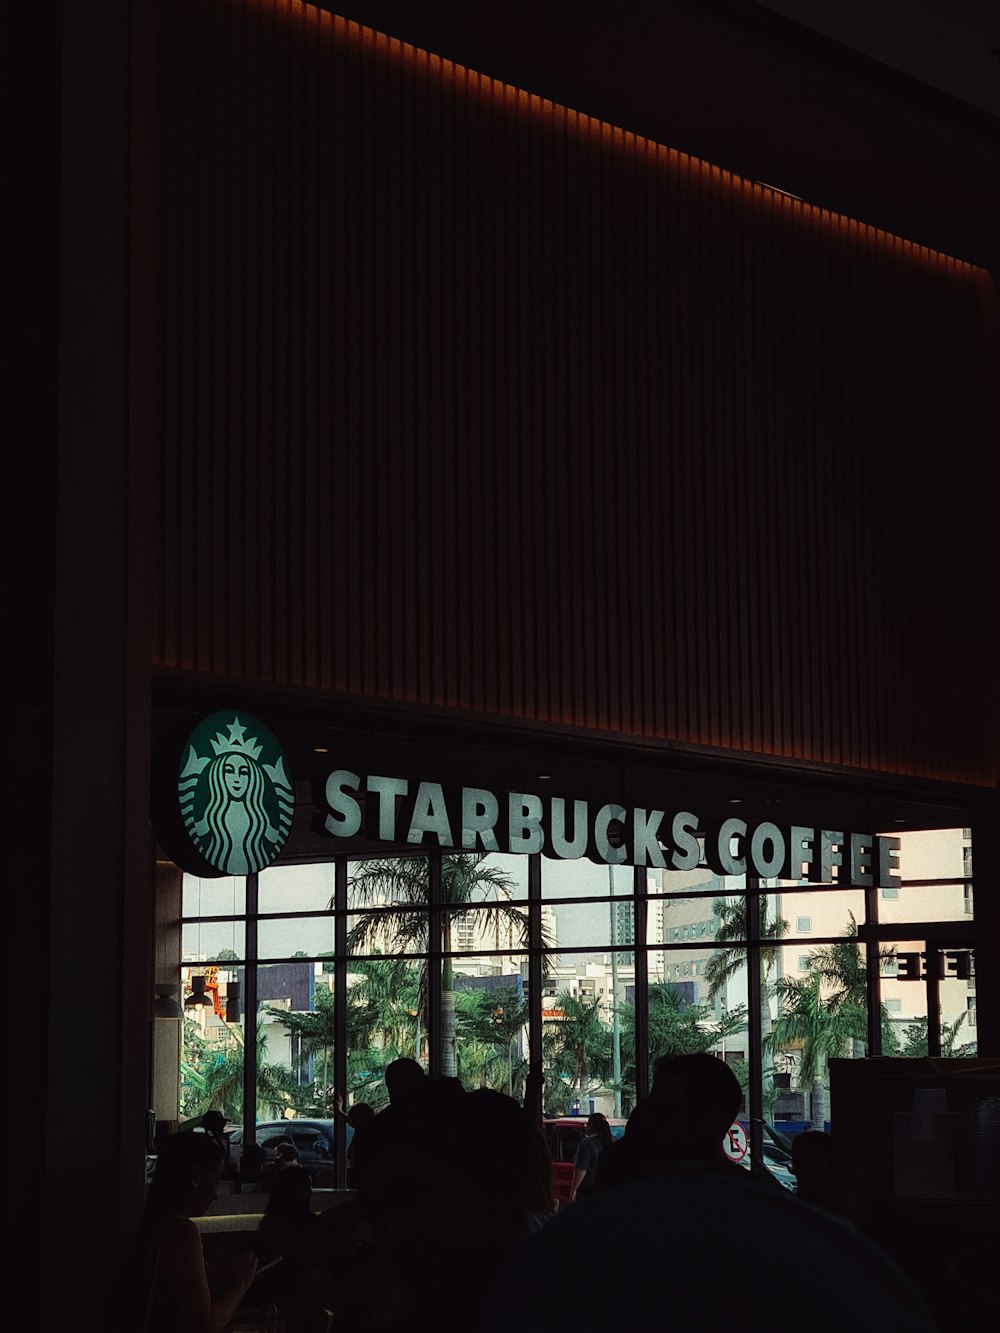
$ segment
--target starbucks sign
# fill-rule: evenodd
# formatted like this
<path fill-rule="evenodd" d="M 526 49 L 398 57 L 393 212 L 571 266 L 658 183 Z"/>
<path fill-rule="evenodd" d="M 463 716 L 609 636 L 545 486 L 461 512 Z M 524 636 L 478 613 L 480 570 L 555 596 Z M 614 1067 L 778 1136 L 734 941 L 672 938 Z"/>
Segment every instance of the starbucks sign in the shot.
<path fill-rule="evenodd" d="M 205 717 L 190 733 L 182 749 L 175 789 L 183 829 L 200 858 L 221 875 L 245 875 L 255 873 L 274 862 L 284 846 L 291 827 L 294 803 L 293 790 L 284 753 L 273 733 L 260 720 L 241 710 L 228 710 Z"/>

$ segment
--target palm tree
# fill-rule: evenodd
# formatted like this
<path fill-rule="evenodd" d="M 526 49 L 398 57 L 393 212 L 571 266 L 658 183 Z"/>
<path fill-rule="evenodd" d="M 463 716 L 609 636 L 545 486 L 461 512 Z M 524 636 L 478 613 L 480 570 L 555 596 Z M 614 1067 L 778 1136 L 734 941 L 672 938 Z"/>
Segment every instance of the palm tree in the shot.
<path fill-rule="evenodd" d="M 941 1024 L 941 1056 L 946 1057 L 968 1057 L 977 1055 L 977 1041 L 957 1045 L 958 1032 L 968 1015 L 963 1011 L 953 1022 Z M 914 1058 L 927 1057 L 929 1053 L 928 1030 L 928 1018 L 924 1016 L 914 1020 L 907 1025 L 904 1034 L 904 1045 L 900 1053 L 901 1057 Z"/>
<path fill-rule="evenodd" d="M 799 1088 L 810 1088 L 810 1118 L 821 1127 L 829 1118 L 829 1059 L 844 1056 L 853 1041 L 865 1038 L 867 1031 L 867 1017 L 865 1008 L 843 1000 L 833 1003 L 823 996 L 823 979 L 817 971 L 804 978 L 780 978 L 774 987 L 781 1006 L 770 1037 L 774 1047 L 801 1046 L 797 1078 Z"/>
<path fill-rule="evenodd" d="M 601 998 L 596 995 L 592 1000 L 575 996 L 563 990 L 554 997 L 552 1008 L 561 1012 L 561 1017 L 546 1020 L 545 1026 L 547 1030 L 548 1079 L 565 1087 L 565 1077 L 569 1077 L 569 1089 L 577 1088 L 582 1099 L 587 1090 L 606 1085 L 612 1073 L 611 1034 L 600 1018 Z"/>
<path fill-rule="evenodd" d="M 849 913 L 849 921 L 844 931 L 844 938 L 833 944 L 814 949 L 810 953 L 810 972 L 819 975 L 827 992 L 827 1003 L 834 1008 L 847 1004 L 865 1012 L 867 1005 L 867 975 L 866 964 L 857 937 L 857 924 L 853 913 Z M 883 1054 L 891 1054 L 897 1044 L 888 1010 L 883 1002 L 880 1007 Z M 897 955 L 893 945 L 883 945 L 879 947 L 879 962 L 891 961 Z M 864 1058 L 867 1040 L 856 1039 L 853 1045 L 853 1058 Z"/>
<path fill-rule="evenodd" d="M 528 1006 L 517 1001 L 517 992 L 513 987 L 498 991 L 462 990 L 456 992 L 456 1010 L 459 1033 L 463 1040 L 457 1051 L 464 1083 L 472 1082 L 502 1090 L 513 1097 L 519 1092 L 514 1076 L 523 1074 L 524 1060 L 515 1061 L 514 1054 L 517 1040 L 528 1021 Z"/>
<path fill-rule="evenodd" d="M 203 1071 L 189 1071 L 189 1081 L 195 1091 L 190 1112 L 196 1115 L 215 1107 L 230 1121 L 241 1121 L 243 1116 L 243 1089 L 245 1040 L 243 1029 L 235 1024 L 226 1026 L 230 1040 L 225 1049 L 208 1054 Z M 290 1103 L 295 1087 L 294 1077 L 288 1067 L 267 1063 L 266 1058 L 267 1036 L 263 1022 L 258 1020 L 255 1033 L 257 1101 L 256 1119 L 278 1118 Z"/>
<path fill-rule="evenodd" d="M 518 947 L 526 947 L 528 936 L 527 911 L 511 903 L 507 896 L 516 885 L 502 870 L 485 864 L 485 855 L 474 853 L 454 853 L 441 857 L 441 926 L 443 955 L 441 989 L 442 1074 L 453 1077 L 457 1074 L 454 973 L 451 955 L 453 923 L 473 914 L 484 930 L 512 928 Z M 348 934 L 348 948 L 359 952 L 374 951 L 377 945 L 397 954 L 427 947 L 427 908 L 429 901 L 429 862 L 426 857 L 375 858 L 361 863 L 350 882 L 357 901 L 368 908 L 357 914 L 354 925 Z"/>
<path fill-rule="evenodd" d="M 727 947 L 718 948 L 708 960 L 705 970 L 709 999 L 714 1000 L 748 962 L 747 937 L 748 913 L 746 894 L 731 898 L 716 898 L 713 903 L 713 910 L 717 919 L 716 942 Z M 786 933 L 789 924 L 782 918 L 769 916 L 767 894 L 757 894 L 757 931 L 759 940 L 772 942 L 760 945 L 759 954 L 762 971 L 760 994 L 760 1019 L 762 1050 L 767 1051 L 771 1046 L 772 1021 L 770 999 L 773 988 L 769 982 L 770 974 L 776 969 L 780 948 L 774 943 Z M 765 1106 L 774 1100 L 773 1064 L 762 1071 Z"/>
<path fill-rule="evenodd" d="M 651 1067 L 660 1058 L 672 1055 L 707 1052 L 713 1050 L 721 1040 L 745 1031 L 747 1010 L 742 1004 L 724 1014 L 721 1021 L 717 1021 L 710 1007 L 688 1002 L 681 987 L 671 983 L 653 983 L 648 988 L 648 1042 Z M 634 1103 L 636 1078 L 635 1057 L 635 1012 L 633 1006 L 622 1006 L 623 1087 L 629 1101 Z"/>

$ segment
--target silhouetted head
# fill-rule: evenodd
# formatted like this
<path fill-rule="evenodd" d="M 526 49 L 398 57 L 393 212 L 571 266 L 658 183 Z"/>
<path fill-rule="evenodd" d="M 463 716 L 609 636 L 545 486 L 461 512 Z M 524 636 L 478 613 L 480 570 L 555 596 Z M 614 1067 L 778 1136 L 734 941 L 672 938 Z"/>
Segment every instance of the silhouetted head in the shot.
<path fill-rule="evenodd" d="M 655 1109 L 658 1132 L 679 1148 L 714 1149 L 720 1148 L 723 1137 L 736 1118 L 742 1098 L 741 1088 L 735 1074 L 723 1060 L 705 1053 L 663 1057 L 656 1063 L 649 1103 Z"/>
<path fill-rule="evenodd" d="M 312 1189 L 311 1182 L 308 1172 L 300 1166 L 292 1165 L 277 1174 L 273 1181 L 265 1215 L 272 1218 L 293 1218 L 309 1212 Z"/>
<path fill-rule="evenodd" d="M 613 1136 L 607 1119 L 602 1113 L 594 1112 L 588 1118 L 586 1124 L 586 1133 L 598 1137 L 603 1147 L 608 1147 L 613 1141 Z"/>
<path fill-rule="evenodd" d="M 550 1157 L 544 1136 L 518 1102 L 509 1096 L 490 1089 L 481 1089 L 465 1094 L 461 1118 L 447 1148 L 458 1169 L 468 1175 L 479 1190 L 489 1196 L 494 1206 L 504 1204 L 523 1212 L 542 1212 L 552 1209 Z M 482 1166 L 484 1150 L 490 1162 L 490 1171 L 484 1172 Z"/>
<path fill-rule="evenodd" d="M 254 1143 L 245 1147 L 240 1158 L 238 1169 L 239 1175 L 246 1180 L 260 1180 L 262 1167 L 266 1159 L 266 1152 L 260 1144 Z"/>
<path fill-rule="evenodd" d="M 160 1150 L 147 1196 L 144 1219 L 159 1220 L 171 1215 L 200 1216 L 217 1197 L 216 1186 L 225 1161 L 224 1154 L 215 1140 L 210 1135 L 185 1132 L 169 1137 Z"/>
<path fill-rule="evenodd" d="M 792 1142 L 792 1171 L 796 1175 L 798 1193 L 804 1200 L 825 1205 L 829 1202 L 834 1180 L 833 1144 L 830 1136 L 821 1130 L 808 1130 L 798 1135 Z"/>
<path fill-rule="evenodd" d="M 215 1108 L 205 1112 L 202 1118 L 202 1127 L 207 1133 L 214 1134 L 222 1134 L 225 1129 L 225 1119 L 221 1113 Z"/>
<path fill-rule="evenodd" d="M 347 1112 L 348 1123 L 356 1130 L 368 1123 L 375 1118 L 376 1113 L 371 1104 L 364 1102 L 357 1102 L 352 1105 Z"/>
<path fill-rule="evenodd" d="M 385 1072 L 385 1084 L 391 1103 L 405 1101 L 423 1092 L 427 1083 L 426 1073 L 415 1059 L 403 1057 L 390 1063 Z"/>

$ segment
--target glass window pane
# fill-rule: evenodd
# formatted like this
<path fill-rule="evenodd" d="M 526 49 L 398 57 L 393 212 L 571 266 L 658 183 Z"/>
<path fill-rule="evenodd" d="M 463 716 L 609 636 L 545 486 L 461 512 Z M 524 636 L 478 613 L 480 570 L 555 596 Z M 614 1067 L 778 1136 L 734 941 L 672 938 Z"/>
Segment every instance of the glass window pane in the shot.
<path fill-rule="evenodd" d="M 245 879 L 241 877 L 227 876 L 216 878 L 202 878 L 184 873 L 183 878 L 182 905 L 182 916 L 187 917 L 222 915 L 235 915 L 243 913 L 246 907 L 245 888 Z"/>
<path fill-rule="evenodd" d="M 957 827 L 946 829 L 899 831 L 888 830 L 888 835 L 899 838 L 898 873 L 903 882 L 918 880 L 950 878 L 959 879 L 967 876 L 971 869 L 971 831 Z"/>
<path fill-rule="evenodd" d="M 555 933 L 555 943 L 560 946 L 606 950 L 616 946 L 634 947 L 634 902 L 630 897 L 614 900 L 596 901 L 592 903 L 566 904 L 554 906 L 552 910 Z"/>
<path fill-rule="evenodd" d="M 703 953 L 706 947 L 710 950 L 717 937 L 743 938 L 746 934 L 743 896 L 730 894 L 716 898 L 669 898 L 650 900 L 647 911 L 647 942 L 651 944 L 667 944 L 677 946 L 687 946 L 687 951 L 696 954 Z"/>
<path fill-rule="evenodd" d="M 460 953 L 475 952 L 526 951 L 528 943 L 528 915 L 526 906 L 520 907 L 511 903 L 454 910 L 447 909 L 441 913 L 442 923 L 442 947 L 444 951 Z"/>
<path fill-rule="evenodd" d="M 620 896 L 633 894 L 633 867 L 621 865 L 617 866 L 599 865 L 585 858 L 561 861 L 542 856 L 541 864 L 541 895 L 546 899 L 576 897 L 605 897 L 613 893 Z"/>
<path fill-rule="evenodd" d="M 185 963 L 204 961 L 226 961 L 245 957 L 245 925 L 243 921 L 222 921 L 189 923 L 182 927 L 182 958 Z"/>
<path fill-rule="evenodd" d="M 921 978 L 924 941 L 896 941 L 885 949 L 885 956 L 880 959 L 880 1003 L 887 1020 L 883 1034 L 883 1055 L 914 1056 L 927 1055 L 927 987 Z"/>
<path fill-rule="evenodd" d="M 714 894 L 721 896 L 743 888 L 743 877 L 719 876 L 705 866 L 689 871 L 669 871 L 661 869 L 647 869 L 646 874 L 647 893 L 653 895 L 665 894 L 682 899 L 687 894 Z"/>
<path fill-rule="evenodd" d="M 258 881 L 258 910 L 264 913 L 332 910 L 334 889 L 334 867 L 331 862 L 322 864 L 274 866 L 261 872 Z"/>
<path fill-rule="evenodd" d="M 524 901 L 528 898 L 528 872 L 529 860 L 528 856 L 509 854 L 490 854 L 481 856 L 446 856 L 443 860 L 443 899 L 449 902 L 451 893 L 457 893 L 461 901 L 467 900 L 487 902 Z M 449 877 L 449 868 L 457 872 Z"/>
<path fill-rule="evenodd" d="M 545 1115 L 584 1115 L 599 1110 L 612 1119 L 622 1119 L 635 1102 L 634 1026 L 635 972 L 633 951 L 600 954 L 568 953 L 549 966 L 542 991 L 544 1102 Z"/>
<path fill-rule="evenodd" d="M 929 1050 L 926 971 L 930 963 L 926 942 L 909 940 L 894 943 L 894 956 L 883 961 L 880 967 L 880 998 L 890 1026 L 888 1037 L 883 1036 L 883 1054 L 915 1058 L 927 1057 Z M 941 1056 L 963 1057 L 976 1055 L 978 1050 L 975 1017 L 975 958 L 972 949 L 964 947 L 941 948 L 938 954 Z"/>
<path fill-rule="evenodd" d="M 478 974 L 465 963 L 456 965 L 454 974 L 455 1024 L 457 1075 L 466 1089 L 489 1088 L 523 1099 L 528 1063 L 528 1014 L 521 971 L 508 970 L 494 975 Z"/>
<path fill-rule="evenodd" d="M 971 884 L 956 883 L 948 885 L 903 885 L 894 899 L 880 895 L 879 908 L 879 921 L 884 924 L 941 921 L 969 921 L 973 914 Z"/>
<path fill-rule="evenodd" d="M 429 914 L 425 911 L 411 911 L 400 909 L 373 909 L 366 912 L 357 912 L 348 917 L 348 954 L 361 956 L 370 955 L 391 956 L 426 953 L 429 940 Z"/>
<path fill-rule="evenodd" d="M 942 950 L 940 990 L 942 1056 L 959 1057 L 972 1057 L 978 1054 L 975 983 L 975 961 L 972 949 Z"/>
<path fill-rule="evenodd" d="M 348 977 L 348 1051 L 347 1090 L 349 1103 L 364 1102 L 379 1110 L 389 1103 L 383 1080 L 385 1069 L 394 1060 L 401 1057 L 416 1058 L 427 1068 L 427 1033 L 425 1000 L 424 963 L 406 958 L 387 958 L 351 962 Z"/>
<path fill-rule="evenodd" d="M 334 1018 L 332 985 L 333 975 L 319 962 L 306 960 L 258 968 L 257 1075 L 257 1117 L 260 1141 L 268 1139 L 274 1152 L 280 1135 L 290 1138 L 299 1164 L 308 1171 L 314 1187 L 331 1187 L 335 1183 L 332 1108 Z"/>
<path fill-rule="evenodd" d="M 258 924 L 258 955 L 261 959 L 292 957 L 315 957 L 333 954 L 334 922 L 331 914 L 321 916 L 281 919 L 261 919 Z"/>
<path fill-rule="evenodd" d="M 410 857 L 382 857 L 353 861 L 348 864 L 348 907 L 366 909 L 389 906 L 411 907 L 426 904 L 429 898 L 428 859 L 418 855 Z"/>
<path fill-rule="evenodd" d="M 184 1009 L 180 1078 L 180 1113 L 183 1120 L 198 1116 L 210 1109 L 218 1109 L 229 1124 L 239 1124 L 242 1116 L 242 1072 L 243 1026 L 236 1016 L 239 1011 L 233 984 L 241 980 L 241 970 L 211 967 L 183 967 L 180 999 Z M 210 1003 L 194 1006 L 185 1002 L 198 992 L 204 994 Z"/>

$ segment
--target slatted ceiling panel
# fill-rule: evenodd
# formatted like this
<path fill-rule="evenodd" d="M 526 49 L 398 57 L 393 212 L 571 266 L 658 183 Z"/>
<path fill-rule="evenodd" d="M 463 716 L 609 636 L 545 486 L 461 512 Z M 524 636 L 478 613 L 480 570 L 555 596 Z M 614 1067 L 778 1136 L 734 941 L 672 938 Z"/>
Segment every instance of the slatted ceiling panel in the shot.
<path fill-rule="evenodd" d="M 989 778 L 958 640 L 974 609 L 975 536 L 967 531 L 961 497 L 975 475 L 977 332 L 984 277 L 978 271 L 304 6 L 179 0 L 162 6 L 162 266 L 161 599 L 156 664 L 203 673 L 887 771 L 978 781 Z"/>

